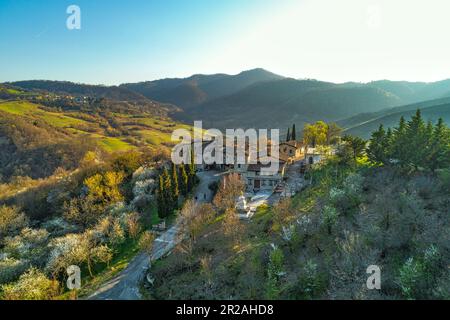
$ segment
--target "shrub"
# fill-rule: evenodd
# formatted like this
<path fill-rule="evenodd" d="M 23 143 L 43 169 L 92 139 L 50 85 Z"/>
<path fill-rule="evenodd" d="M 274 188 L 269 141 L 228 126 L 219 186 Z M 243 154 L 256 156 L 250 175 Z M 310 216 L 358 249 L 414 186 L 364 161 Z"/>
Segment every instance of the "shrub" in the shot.
<path fill-rule="evenodd" d="M 398 281 L 400 286 L 401 291 L 404 297 L 408 299 L 414 299 L 418 292 L 418 284 L 422 276 L 423 270 L 423 266 L 420 262 L 413 259 L 414 258 L 409 258 L 402 266 L 399 271 L 399 277 Z"/>
<path fill-rule="evenodd" d="M 450 169 L 445 169 L 447 170 L 442 170 L 439 174 L 439 178 L 441 186 L 445 191 L 450 191 Z"/>
<path fill-rule="evenodd" d="M 441 273 L 442 268 L 441 261 L 441 256 L 436 246 L 432 245 L 424 251 L 423 256 L 415 259 L 411 257 L 403 264 L 399 271 L 398 283 L 400 287 L 403 296 L 408 299 L 419 299 L 429 297 L 436 288 L 435 284 Z"/>
<path fill-rule="evenodd" d="M 296 299 L 313 299 L 318 297 L 322 293 L 326 286 L 325 282 L 319 271 L 318 266 L 313 260 L 308 260 L 305 264 L 301 269 L 300 274 L 297 281 L 294 285 L 289 291 L 291 296 Z"/>
<path fill-rule="evenodd" d="M 15 258 L 5 258 L 0 260 L 0 284 L 5 284 L 17 280 L 21 274 L 25 272 L 28 269 L 29 265 L 26 261 L 14 259 Z"/>
<path fill-rule="evenodd" d="M 0 240 L 8 235 L 12 235 L 17 234 L 20 230 L 28 225 L 28 219 L 24 213 L 20 212 L 18 208 L 14 207 L 2 206 L 0 208 Z"/>
<path fill-rule="evenodd" d="M 325 206 L 322 211 L 322 216 L 321 220 L 323 225 L 327 228 L 328 234 L 332 234 L 332 229 L 333 227 L 336 223 L 339 215 L 337 211 L 334 207 L 330 206 Z"/>
<path fill-rule="evenodd" d="M 279 278 L 283 273 L 284 255 L 281 249 L 275 247 L 270 253 L 269 259 L 270 259 L 267 272 L 268 278 L 267 283 L 266 294 L 269 299 L 277 299 L 279 295 L 280 291 L 279 286 Z"/>
<path fill-rule="evenodd" d="M 364 179 L 361 175 L 357 174 L 351 174 L 344 180 L 342 188 L 337 188 L 335 187 L 331 188 L 329 194 L 331 203 L 340 211 L 344 214 L 351 213 L 354 209 L 358 207 L 361 202 L 361 193 L 363 188 L 362 184 L 363 184 Z"/>
<path fill-rule="evenodd" d="M 30 268 L 28 271 L 20 276 L 19 280 L 15 283 L 2 286 L 3 294 L 3 299 L 8 300 L 50 300 L 55 298 L 60 293 L 59 288 L 59 284 L 56 280 L 52 280 L 46 277 L 44 273 L 35 268 Z"/>
<path fill-rule="evenodd" d="M 411 184 L 410 184 L 413 190 L 411 191 L 419 193 L 417 194 L 424 199 L 429 199 L 433 198 L 433 194 L 434 196 L 438 190 L 439 186 L 437 185 L 435 179 L 434 181 L 431 177 L 421 176 L 420 176 L 413 179 Z"/>

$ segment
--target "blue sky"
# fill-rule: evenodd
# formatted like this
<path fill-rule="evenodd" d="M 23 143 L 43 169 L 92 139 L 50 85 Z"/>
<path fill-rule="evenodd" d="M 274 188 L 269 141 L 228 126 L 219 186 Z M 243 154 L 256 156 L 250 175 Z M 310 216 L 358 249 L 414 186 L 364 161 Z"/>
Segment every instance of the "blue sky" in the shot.
<path fill-rule="evenodd" d="M 450 77 L 450 47 L 448 37 L 450 21 L 447 17 L 450 7 L 446 0 L 252 0 L 45 0 L 0 0 L 0 81 L 32 79 L 66 80 L 99 84 L 115 84 L 169 77 L 182 77 L 197 73 L 237 73 L 243 70 L 259 67 L 294 78 L 315 78 L 331 81 L 366 81 L 380 79 L 432 81 Z M 73 3 L 81 8 L 81 30 L 66 29 L 67 7 Z"/>

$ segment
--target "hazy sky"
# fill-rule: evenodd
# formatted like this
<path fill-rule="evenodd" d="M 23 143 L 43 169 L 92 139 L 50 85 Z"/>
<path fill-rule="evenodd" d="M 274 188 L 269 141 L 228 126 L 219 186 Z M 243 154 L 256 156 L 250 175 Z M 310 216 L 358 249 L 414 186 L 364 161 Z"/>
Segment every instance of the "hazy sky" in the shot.
<path fill-rule="evenodd" d="M 0 81 L 35 79 L 68 80 L 78 82 L 112 84 L 150 80 L 167 77 L 184 77 L 196 73 L 235 73 L 252 68 L 261 67 L 276 73 L 296 78 L 313 78 L 335 82 L 354 81 L 367 81 L 379 79 L 433 81 L 450 77 L 450 1 L 446 0 L 126 0 L 35 0 L 0 0 Z M 67 7 L 74 4 L 81 8 L 81 30 L 70 30 L 66 28 Z"/>

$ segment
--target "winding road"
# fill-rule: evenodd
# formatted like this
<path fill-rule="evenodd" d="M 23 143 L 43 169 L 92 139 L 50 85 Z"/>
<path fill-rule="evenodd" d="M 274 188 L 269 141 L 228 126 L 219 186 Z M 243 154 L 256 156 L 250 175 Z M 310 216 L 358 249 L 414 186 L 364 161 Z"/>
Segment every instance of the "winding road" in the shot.
<path fill-rule="evenodd" d="M 140 284 L 148 269 L 150 260 L 149 254 L 139 253 L 128 265 L 128 266 L 117 275 L 105 283 L 96 291 L 87 298 L 91 300 L 140 300 L 142 297 L 139 291 Z M 162 234 L 155 240 L 151 256 L 151 260 L 155 260 L 159 259 L 174 248 L 177 243 L 177 236 L 178 226 L 174 225 Z M 209 188 L 210 183 L 219 180 L 220 174 L 215 171 L 204 171 L 196 173 L 200 181 L 196 189 L 195 198 L 198 202 L 212 202 L 213 193 Z"/>

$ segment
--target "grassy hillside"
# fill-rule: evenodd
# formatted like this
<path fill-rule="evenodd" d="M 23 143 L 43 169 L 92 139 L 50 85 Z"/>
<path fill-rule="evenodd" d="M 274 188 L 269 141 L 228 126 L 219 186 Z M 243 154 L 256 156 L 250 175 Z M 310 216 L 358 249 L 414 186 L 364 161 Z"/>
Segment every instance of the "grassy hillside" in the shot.
<path fill-rule="evenodd" d="M 448 212 L 448 192 L 436 177 L 425 174 L 405 175 L 386 168 L 375 168 L 362 163 L 357 168 L 342 166 L 333 161 L 325 165 L 317 167 L 311 172 L 313 185 L 284 204 L 277 207 L 260 207 L 251 221 L 239 222 L 236 233 L 230 233 L 222 214 L 205 226 L 195 239 L 190 253 L 187 243 L 164 259 L 156 263 L 150 271 L 156 282 L 148 291 L 149 298 L 156 299 L 387 299 L 448 299 L 449 287 L 447 264 L 449 257 L 448 242 L 450 223 Z M 368 276 L 366 271 L 369 265 L 381 266 L 382 282 L 381 290 L 367 290 L 366 283 Z"/>
<path fill-rule="evenodd" d="M 64 111 L 21 100 L 0 102 L 0 142 L 3 147 L 0 153 L 1 173 L 4 179 L 18 175 L 38 178 L 51 175 L 56 168 L 74 169 L 86 151 L 91 149 L 109 153 L 127 151 L 141 147 L 160 148 L 167 148 L 172 145 L 171 136 L 174 129 L 179 127 L 190 128 L 185 125 L 179 124 L 166 117 L 158 117 L 148 113 L 132 114 L 101 112 Z"/>

